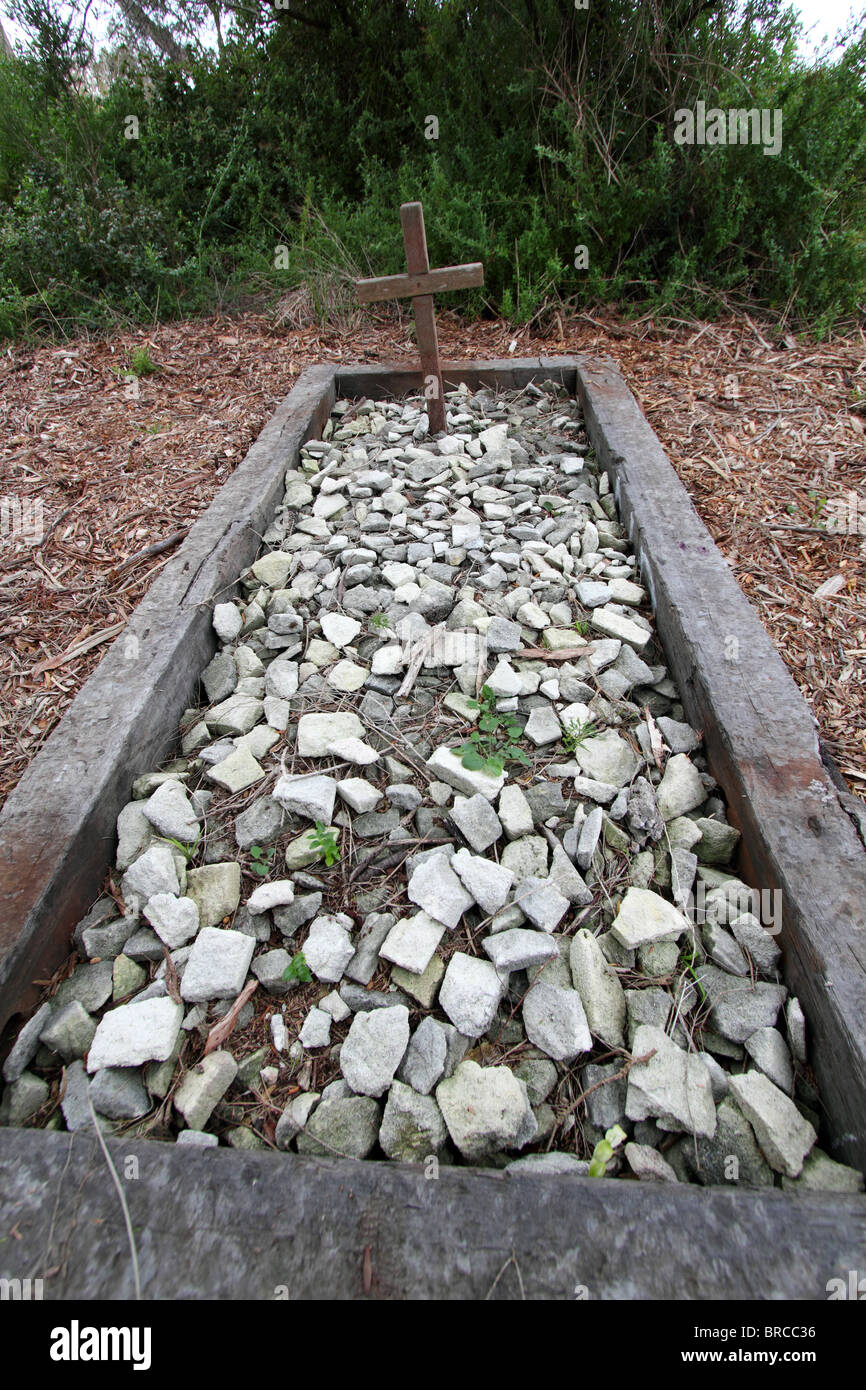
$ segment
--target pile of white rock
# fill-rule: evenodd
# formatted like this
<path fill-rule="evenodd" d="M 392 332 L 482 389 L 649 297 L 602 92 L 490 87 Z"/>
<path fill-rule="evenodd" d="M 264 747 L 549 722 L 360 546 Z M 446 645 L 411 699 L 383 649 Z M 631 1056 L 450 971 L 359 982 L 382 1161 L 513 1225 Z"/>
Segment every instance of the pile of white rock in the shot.
<path fill-rule="evenodd" d="M 259 558 L 213 612 L 219 650 L 202 674 L 203 704 L 183 718 L 180 756 L 165 769 L 139 778 L 118 821 L 117 883 L 125 910 L 102 898 L 75 931 L 80 963 L 23 1028 L 5 1064 L 2 1122 L 136 1129 L 195 1144 L 294 1149 L 303 1154 L 505 1165 L 514 1173 L 585 1172 L 595 1144 L 616 1124 L 627 1134 L 607 1170 L 638 1179 L 861 1190 L 863 1178 L 818 1149 L 819 1103 L 807 1064 L 803 1012 L 779 980 L 780 953 L 755 896 L 730 867 L 739 841 L 656 646 L 643 590 L 606 479 L 589 453 L 576 405 L 551 383 L 506 395 L 462 389 L 449 395 L 449 435 L 431 440 L 421 402 L 338 404 L 322 440 L 305 444 Z M 482 689 L 494 744 L 500 720 L 517 723 L 526 763 L 467 765 L 458 750 L 478 723 Z M 232 1009 L 222 1041 L 205 1055 L 204 1040 Z M 306 963 L 312 983 L 285 977 L 291 963 Z"/>

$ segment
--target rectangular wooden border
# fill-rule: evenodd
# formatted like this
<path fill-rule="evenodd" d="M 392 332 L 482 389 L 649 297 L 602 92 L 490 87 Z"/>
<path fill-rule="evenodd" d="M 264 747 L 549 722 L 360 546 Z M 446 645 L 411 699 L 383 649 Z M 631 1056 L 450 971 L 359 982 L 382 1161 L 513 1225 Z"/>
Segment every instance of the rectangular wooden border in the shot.
<path fill-rule="evenodd" d="M 577 1283 L 605 1299 L 826 1298 L 826 1281 L 861 1266 L 866 1238 L 866 1198 L 545 1177 L 516 1179 L 487 1171 L 443 1168 L 438 1181 L 423 1182 L 417 1168 L 384 1162 L 355 1163 L 109 1140 L 116 1155 L 140 1155 L 141 1181 L 127 1185 L 135 1227 L 148 1233 L 142 1280 L 147 1298 L 253 1297 L 293 1278 L 293 1298 L 362 1297 L 364 1251 L 371 1248 L 373 1297 L 482 1299 L 513 1252 L 530 1297 L 573 1299 Z M 815 1062 L 841 1158 L 863 1167 L 864 970 L 858 900 L 863 903 L 864 854 L 821 763 L 809 712 L 765 632 L 703 526 L 656 438 L 612 364 L 572 358 L 444 364 L 444 382 L 509 389 L 552 377 L 580 396 L 593 445 L 609 473 L 653 599 L 658 627 L 691 720 L 703 727 L 712 764 L 742 827 L 751 871 L 784 892 L 786 969 L 812 1026 Z M 375 399 L 421 389 L 421 373 L 400 367 L 319 367 L 308 369 L 156 582 L 10 797 L 0 819 L 0 1022 L 31 1006 L 39 992 L 33 981 L 46 976 L 64 959 L 75 922 L 97 895 L 115 849 L 115 819 L 135 775 L 155 765 L 175 743 L 177 722 L 214 647 L 209 614 L 216 596 L 232 592 L 239 571 L 251 561 L 282 497 L 283 477 L 305 439 L 319 435 L 336 395 Z M 90 1136 L 0 1129 L 0 1228 L 15 1226 L 19 1239 L 0 1245 L 0 1277 L 39 1277 L 55 1265 L 53 1239 L 63 1240 L 63 1272 L 46 1286 L 48 1298 L 130 1298 L 132 1288 L 120 1213 L 99 1152 Z M 733 634 L 745 659 L 733 674 L 720 662 L 718 643 Z"/>

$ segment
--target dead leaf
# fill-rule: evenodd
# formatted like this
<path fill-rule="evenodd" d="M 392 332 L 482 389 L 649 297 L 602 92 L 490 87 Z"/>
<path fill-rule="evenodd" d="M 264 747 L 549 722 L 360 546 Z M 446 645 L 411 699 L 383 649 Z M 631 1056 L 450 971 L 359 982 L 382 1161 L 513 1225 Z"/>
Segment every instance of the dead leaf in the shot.
<path fill-rule="evenodd" d="M 666 747 L 661 733 L 648 707 L 643 707 L 649 734 L 651 749 L 655 763 L 660 773 L 663 772 L 663 754 Z"/>

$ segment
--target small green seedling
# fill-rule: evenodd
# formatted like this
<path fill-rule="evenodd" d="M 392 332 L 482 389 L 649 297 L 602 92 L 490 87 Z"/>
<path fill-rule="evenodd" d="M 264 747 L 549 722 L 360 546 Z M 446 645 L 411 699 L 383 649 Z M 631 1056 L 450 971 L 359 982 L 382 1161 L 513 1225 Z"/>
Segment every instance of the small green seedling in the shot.
<path fill-rule="evenodd" d="M 130 370 L 137 378 L 150 375 L 159 371 L 159 367 L 152 359 L 146 347 L 139 347 L 133 352 L 130 363 Z"/>
<path fill-rule="evenodd" d="M 374 629 L 378 631 L 389 628 L 390 624 L 388 616 L 383 612 L 377 612 L 370 617 L 370 624 Z"/>
<path fill-rule="evenodd" d="M 596 1144 L 590 1161 L 589 1172 L 589 1177 L 605 1177 L 608 1163 L 612 1157 L 615 1149 L 626 1140 L 627 1136 L 624 1130 L 617 1124 L 606 1131 L 605 1137 Z"/>
<path fill-rule="evenodd" d="M 470 699 L 467 703 L 472 708 L 480 711 L 476 729 L 472 731 L 467 742 L 451 751 L 461 758 L 462 765 L 468 770 L 483 771 L 494 776 L 501 774 L 507 762 L 518 762 L 524 765 L 529 765 L 530 760 L 526 752 L 516 744 L 523 732 L 521 725 L 508 714 L 503 715 L 496 708 L 497 698 L 488 685 L 483 685 L 480 700 Z"/>
<path fill-rule="evenodd" d="M 251 846 L 250 855 L 253 861 L 250 865 L 250 871 L 264 879 L 272 869 L 275 852 L 273 848 L 265 849 L 260 846 Z"/>
<path fill-rule="evenodd" d="M 294 956 L 282 975 L 282 981 L 287 982 L 296 981 L 304 983 L 310 983 L 313 977 L 302 951 L 298 951 Z"/>
<path fill-rule="evenodd" d="M 337 834 L 334 830 L 327 827 L 320 821 L 315 821 L 315 828 L 310 837 L 312 846 L 316 851 L 319 857 L 324 859 L 326 867 L 330 867 L 339 861 L 340 857 Z"/>
<path fill-rule="evenodd" d="M 691 976 L 695 984 L 700 996 L 702 1004 L 706 1003 L 708 997 L 705 989 L 695 972 L 695 950 L 693 946 L 683 951 L 680 958 L 680 962 L 685 973 Z"/>
<path fill-rule="evenodd" d="M 198 849 L 199 842 L 201 838 L 200 830 L 194 841 L 190 842 L 184 842 L 171 836 L 160 836 L 161 839 L 175 848 L 183 855 L 187 863 L 190 863 Z"/>
<path fill-rule="evenodd" d="M 593 721 L 585 721 L 571 720 L 564 728 L 562 739 L 566 751 L 573 752 L 584 743 L 586 739 L 592 737 L 598 733 L 597 727 Z"/>
<path fill-rule="evenodd" d="M 573 625 L 577 633 L 583 637 L 587 637 L 589 633 L 589 623 L 585 620 L 576 620 Z"/>

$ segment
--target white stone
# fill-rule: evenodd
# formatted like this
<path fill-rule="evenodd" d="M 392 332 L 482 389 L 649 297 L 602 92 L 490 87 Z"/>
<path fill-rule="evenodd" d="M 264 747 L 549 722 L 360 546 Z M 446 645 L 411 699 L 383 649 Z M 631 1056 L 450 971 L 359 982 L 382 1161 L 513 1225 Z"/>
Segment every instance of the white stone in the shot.
<path fill-rule="evenodd" d="M 248 788 L 265 777 L 264 770 L 247 746 L 238 746 L 230 755 L 209 769 L 206 774 L 209 780 L 214 782 L 233 795 Z"/>
<path fill-rule="evenodd" d="M 201 1131 L 214 1109 L 236 1077 L 238 1068 L 234 1059 L 229 1051 L 217 1050 L 207 1055 L 196 1065 L 186 1072 L 174 1096 L 174 1106 L 184 1118 L 190 1130 Z"/>
<path fill-rule="evenodd" d="M 273 551 L 264 555 L 252 565 L 252 573 L 259 582 L 273 589 L 283 588 L 286 582 L 292 565 L 292 555 L 282 551 Z"/>
<path fill-rule="evenodd" d="M 372 674 L 377 675 L 384 675 L 389 676 L 398 674 L 402 671 L 405 661 L 402 647 L 396 644 L 379 648 L 372 656 Z"/>
<path fill-rule="evenodd" d="M 657 801 L 659 812 L 666 822 L 676 817 L 684 815 L 700 806 L 707 799 L 707 794 L 697 770 L 685 753 L 672 756 L 667 763 L 663 777 L 657 789 Z"/>
<path fill-rule="evenodd" d="M 348 713 L 303 714 L 298 722 L 297 733 L 297 751 L 300 757 L 325 757 L 331 753 L 334 744 L 347 739 L 362 739 L 364 731 L 363 724 L 356 714 Z"/>
<path fill-rule="evenodd" d="M 524 730 L 526 736 L 536 746 L 543 746 L 555 742 L 561 737 L 562 729 L 560 722 L 554 710 L 550 707 L 535 707 L 531 711 Z"/>
<path fill-rule="evenodd" d="M 351 644 L 362 630 L 362 624 L 349 616 L 333 612 L 328 612 L 321 617 L 321 627 L 326 639 L 338 648 L 343 648 Z"/>
<path fill-rule="evenodd" d="M 535 630 L 539 631 L 550 626 L 551 622 L 550 618 L 539 605 L 533 602 L 526 602 L 519 607 L 516 614 L 518 621 Z"/>
<path fill-rule="evenodd" d="M 399 921 L 391 928 L 379 951 L 379 955 L 394 964 L 415 974 L 422 974 L 429 964 L 445 932 L 443 924 L 422 911 L 413 916 Z"/>
<path fill-rule="evenodd" d="M 505 449 L 507 437 L 507 425 L 503 423 L 490 426 L 479 433 L 477 437 L 485 452 L 493 454 L 501 452 Z"/>
<path fill-rule="evenodd" d="M 353 693 L 361 688 L 369 675 L 369 669 L 347 659 L 342 659 L 327 673 L 326 681 L 337 690 L 344 693 Z"/>
<path fill-rule="evenodd" d="M 574 752 L 574 759 L 588 778 L 620 788 L 630 783 L 639 765 L 639 759 L 626 741 L 613 730 L 607 730 L 585 740 Z"/>
<path fill-rule="evenodd" d="M 351 1015 L 351 1011 L 336 991 L 332 991 L 319 1001 L 318 1007 L 330 1015 L 334 1022 L 341 1023 Z"/>
<path fill-rule="evenodd" d="M 503 984 L 493 964 L 457 951 L 450 959 L 441 985 L 438 1002 L 454 1026 L 466 1037 L 479 1037 L 487 1031 L 492 1023 L 504 992 Z"/>
<path fill-rule="evenodd" d="M 633 1064 L 629 1072 L 626 1102 L 626 1115 L 633 1120 L 655 1119 L 661 1129 L 686 1132 L 699 1137 L 712 1138 L 716 1129 L 716 1114 L 709 1071 L 696 1054 L 688 1054 L 669 1038 L 662 1028 L 649 1024 L 640 1024 L 635 1031 L 631 1048 L 632 1058 L 651 1055 L 648 1061 Z"/>
<path fill-rule="evenodd" d="M 324 1047 L 330 1043 L 330 1032 L 333 1021 L 332 1015 L 318 1007 L 313 1006 L 308 1013 L 298 1036 L 298 1040 L 305 1049 Z"/>
<path fill-rule="evenodd" d="M 593 609 L 590 621 L 594 627 L 608 636 L 623 641 L 636 650 L 641 652 L 650 640 L 651 633 L 634 621 L 606 607 Z"/>
<path fill-rule="evenodd" d="M 434 751 L 433 755 L 427 760 L 427 766 L 435 777 L 467 796 L 482 795 L 489 801 L 493 801 L 499 793 L 506 779 L 505 771 L 493 776 L 482 769 L 477 771 L 464 768 L 460 759 L 447 745 L 442 745 Z"/>
<path fill-rule="evenodd" d="M 486 938 L 481 944 L 485 952 L 498 970 L 506 972 L 537 967 L 559 955 L 557 943 L 545 933 L 535 930 L 512 928 Z"/>
<path fill-rule="evenodd" d="M 338 493 L 327 495 L 320 494 L 313 506 L 312 510 L 313 516 L 327 520 L 345 510 L 348 505 L 346 497 Z"/>
<path fill-rule="evenodd" d="M 451 868 L 446 854 L 434 854 L 415 868 L 408 882 L 407 893 L 410 900 L 420 907 L 433 918 L 453 930 L 458 926 L 464 912 L 473 906 L 474 901 Z"/>
<path fill-rule="evenodd" d="M 802 1116 L 793 1101 L 760 1071 L 751 1071 L 730 1077 L 730 1091 L 754 1130 L 757 1139 L 767 1161 L 774 1170 L 784 1174 L 789 1178 L 796 1178 L 802 1169 L 805 1158 L 816 1142 L 817 1134 L 811 1123 Z"/>
<path fill-rule="evenodd" d="M 492 915 L 504 906 L 514 882 L 514 876 L 511 871 L 488 859 L 470 854 L 467 850 L 462 849 L 450 859 L 450 866 L 460 879 L 467 891 L 486 915 Z"/>
<path fill-rule="evenodd" d="M 526 879 L 546 878 L 548 871 L 548 842 L 540 836 L 527 834 L 518 839 L 511 841 L 504 849 L 501 856 L 501 864 L 512 872 L 517 883 L 521 883 Z"/>
<path fill-rule="evenodd" d="M 297 693 L 299 682 L 299 670 L 298 663 L 287 659 L 277 658 L 268 667 L 265 674 L 265 690 L 266 696 L 288 702 Z"/>
<path fill-rule="evenodd" d="M 499 699 L 505 699 L 518 696 L 522 693 L 522 682 L 520 677 L 507 659 L 500 659 L 494 670 L 487 678 L 486 683 L 494 695 Z"/>
<path fill-rule="evenodd" d="M 612 935 L 625 948 L 630 950 L 659 941 L 676 940 L 689 926 L 688 920 L 678 909 L 651 890 L 631 886 L 623 897 L 619 910 L 611 928 Z"/>
<path fill-rule="evenodd" d="M 232 643 L 240 633 L 244 624 L 244 618 L 239 608 L 234 603 L 226 602 L 215 605 L 213 613 L 213 627 L 220 641 L 227 643 Z"/>
<path fill-rule="evenodd" d="M 463 1156 L 470 1161 L 476 1161 L 504 1149 L 521 1148 L 536 1136 L 537 1126 L 525 1087 L 507 1066 L 483 1068 L 472 1060 L 461 1062 L 451 1077 L 439 1083 L 436 1089 L 436 1098 L 452 1140 Z"/>
<path fill-rule="evenodd" d="M 342 800 L 356 813 L 365 813 L 373 810 L 383 798 L 383 794 L 376 788 L 362 778 L 347 778 L 337 783 L 337 792 Z"/>
<path fill-rule="evenodd" d="M 348 1084 L 356 1094 L 380 1097 L 389 1087 L 406 1051 L 410 1038 L 409 1011 L 404 1005 L 395 1005 L 387 1008 L 359 1012 L 355 1016 L 340 1053 L 340 1068 Z"/>
<path fill-rule="evenodd" d="M 200 923 L 198 907 L 192 899 L 187 897 L 179 898 L 171 894 L 157 894 L 147 902 L 143 914 L 161 940 L 172 950 L 188 943 L 198 932 Z"/>
<path fill-rule="evenodd" d="M 125 873 L 121 882 L 122 896 L 127 903 L 134 899 L 141 904 L 160 894 L 177 895 L 180 891 L 180 884 L 173 854 L 168 845 L 153 845 L 136 860 Z"/>
<path fill-rule="evenodd" d="M 555 1061 L 569 1061 L 592 1048 L 592 1039 L 581 1000 L 577 991 L 546 982 L 543 975 L 526 993 L 523 1004 L 523 1021 L 527 1036 L 532 1043 Z"/>
<path fill-rule="evenodd" d="M 283 732 L 287 729 L 291 707 L 289 701 L 278 697 L 266 696 L 263 701 L 264 714 L 268 725 L 279 732 Z"/>
<path fill-rule="evenodd" d="M 625 1047 L 626 1002 L 624 992 L 617 976 L 605 957 L 596 939 L 588 929 L 582 929 L 572 937 L 570 949 L 570 966 L 574 986 L 580 996 L 591 1032 L 609 1047 Z"/>
<path fill-rule="evenodd" d="M 512 783 L 502 788 L 499 799 L 498 808 L 499 818 L 509 840 L 514 840 L 531 835 L 534 827 L 532 812 L 528 802 L 521 789 Z"/>
<path fill-rule="evenodd" d="M 333 813 L 337 788 L 336 780 L 332 777 L 323 775 L 284 775 L 279 778 L 271 795 L 284 808 L 312 820 L 330 824 Z"/>
<path fill-rule="evenodd" d="M 416 580 L 416 571 L 414 567 L 403 563 L 391 561 L 384 564 L 381 569 L 382 578 L 395 590 Z"/>
<path fill-rule="evenodd" d="M 263 716 L 263 704 L 261 699 L 253 695 L 236 692 L 208 711 L 205 722 L 212 731 L 229 736 L 241 736 L 250 732 Z"/>
<path fill-rule="evenodd" d="M 515 893 L 514 900 L 526 917 L 539 929 L 546 932 L 553 932 L 571 906 L 569 900 L 560 891 L 554 882 L 549 879 L 529 876 L 523 879 Z"/>
<path fill-rule="evenodd" d="M 471 797 L 455 796 L 450 814 L 452 821 L 476 853 L 481 853 L 502 836 L 503 828 L 499 818 L 488 801 L 479 794 Z"/>
<path fill-rule="evenodd" d="M 359 737 L 347 737 L 340 739 L 336 739 L 331 745 L 329 749 L 330 754 L 337 759 L 361 766 L 365 766 L 379 761 L 380 755 Z"/>
<path fill-rule="evenodd" d="M 181 997 L 188 1003 L 198 1003 L 216 999 L 236 997 L 243 988 L 256 943 L 254 939 L 241 932 L 204 926 L 199 932 L 190 952 L 181 982 Z"/>
<path fill-rule="evenodd" d="M 87 1070 L 92 1073 L 104 1067 L 131 1067 L 140 1066 L 149 1061 L 166 1061 L 171 1054 L 177 1040 L 183 1017 L 183 1007 L 169 998 L 163 997 L 119 1006 L 105 1015 L 98 1025 L 87 1059 Z"/>
<path fill-rule="evenodd" d="M 778 1030 L 768 1027 L 757 1029 L 744 1043 L 745 1049 L 756 1065 L 781 1090 L 790 1097 L 794 1086 L 794 1075 L 791 1057 L 784 1039 Z"/>
<path fill-rule="evenodd" d="M 183 786 L 179 781 L 169 781 L 163 782 L 142 806 L 143 813 L 149 822 L 164 836 L 186 843 L 196 843 L 200 833 L 199 820 Z"/>
<path fill-rule="evenodd" d="M 245 905 L 248 911 L 254 915 L 259 915 L 275 908 L 290 905 L 294 900 L 294 884 L 289 880 L 277 880 L 262 884 L 253 891 Z"/>
<path fill-rule="evenodd" d="M 303 947 L 304 957 L 311 972 L 320 980 L 330 983 L 338 983 L 354 953 L 354 948 L 346 925 L 334 916 L 322 915 L 312 922 L 307 939 Z"/>

